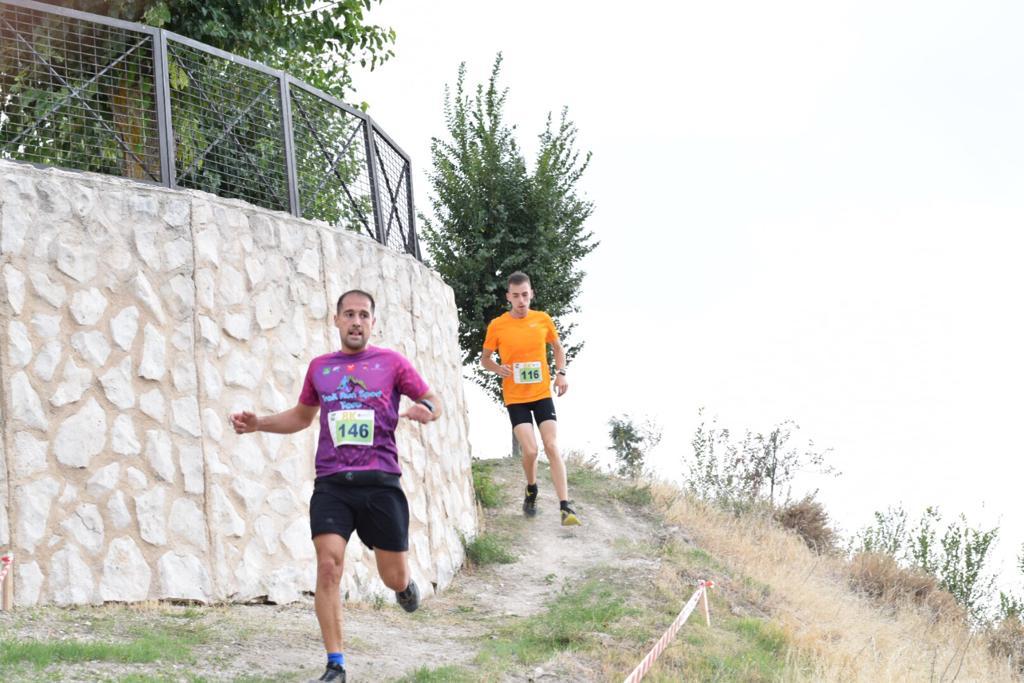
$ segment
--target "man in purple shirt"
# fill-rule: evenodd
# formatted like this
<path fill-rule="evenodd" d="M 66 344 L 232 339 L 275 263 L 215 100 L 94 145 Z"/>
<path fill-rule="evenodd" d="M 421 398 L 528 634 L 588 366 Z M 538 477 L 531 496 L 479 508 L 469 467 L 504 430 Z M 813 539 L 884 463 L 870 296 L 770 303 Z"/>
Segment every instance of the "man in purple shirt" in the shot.
<path fill-rule="evenodd" d="M 311 531 L 317 558 L 315 609 L 328 657 L 327 668 L 319 680 L 345 683 L 342 643 L 340 588 L 346 545 L 354 529 L 363 543 L 374 550 L 378 571 L 384 584 L 396 592 L 396 599 L 407 612 L 413 612 L 419 605 L 419 591 L 410 575 L 408 563 L 409 505 L 399 483 L 400 471 L 394 434 L 400 416 L 425 424 L 439 418 L 442 404 L 406 358 L 394 351 L 368 345 L 375 321 L 373 296 L 361 290 L 349 290 L 338 299 L 335 323 L 341 337 L 341 350 L 311 360 L 297 405 L 276 415 L 259 417 L 247 411 L 229 416 L 237 434 L 253 432 L 294 433 L 308 427 L 319 412 L 320 434 L 315 460 L 316 478 L 310 504 Z M 416 402 L 399 415 L 399 400 L 403 393 Z"/>

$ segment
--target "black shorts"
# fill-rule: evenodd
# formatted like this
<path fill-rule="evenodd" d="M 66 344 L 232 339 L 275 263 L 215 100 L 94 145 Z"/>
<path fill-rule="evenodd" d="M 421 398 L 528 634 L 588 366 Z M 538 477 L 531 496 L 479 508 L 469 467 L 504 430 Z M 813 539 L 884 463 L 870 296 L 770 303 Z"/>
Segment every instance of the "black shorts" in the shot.
<path fill-rule="evenodd" d="M 327 533 L 338 534 L 348 541 L 353 530 L 357 532 L 361 541 L 369 548 L 379 548 L 386 551 L 403 552 L 408 550 L 409 504 L 396 475 L 378 471 L 368 472 L 344 472 L 316 479 L 310 502 L 310 524 L 312 537 Z"/>
<path fill-rule="evenodd" d="M 555 407 L 552 398 L 550 397 L 527 403 L 511 404 L 506 406 L 513 429 L 520 424 L 529 424 L 534 420 L 538 426 L 543 422 L 547 420 L 556 420 Z"/>

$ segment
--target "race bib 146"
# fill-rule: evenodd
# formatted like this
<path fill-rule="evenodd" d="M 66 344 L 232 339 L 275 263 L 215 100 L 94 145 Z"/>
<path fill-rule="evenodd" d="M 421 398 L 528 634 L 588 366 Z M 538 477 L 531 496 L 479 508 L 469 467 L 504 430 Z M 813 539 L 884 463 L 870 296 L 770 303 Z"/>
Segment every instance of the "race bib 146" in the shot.
<path fill-rule="evenodd" d="M 328 413 L 328 423 L 333 442 L 336 447 L 345 446 L 372 446 L 374 437 L 375 414 L 373 410 L 339 410 Z"/>

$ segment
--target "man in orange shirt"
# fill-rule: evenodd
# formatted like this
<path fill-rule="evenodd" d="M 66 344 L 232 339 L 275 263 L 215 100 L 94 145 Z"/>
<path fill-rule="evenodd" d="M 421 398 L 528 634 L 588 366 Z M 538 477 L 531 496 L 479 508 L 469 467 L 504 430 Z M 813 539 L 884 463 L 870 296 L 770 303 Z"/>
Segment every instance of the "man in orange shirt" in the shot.
<path fill-rule="evenodd" d="M 538 451 L 533 425 L 536 421 L 550 466 L 553 484 L 560 501 L 561 525 L 577 526 L 581 523 L 569 503 L 566 469 L 557 447 L 557 423 L 551 391 L 551 376 L 547 361 L 546 344 L 552 344 L 556 371 L 553 388 L 560 398 L 567 390 L 565 351 L 560 343 L 553 321 L 546 313 L 529 310 L 533 294 L 529 277 L 518 271 L 509 276 L 506 297 L 512 309 L 491 321 L 488 326 L 481 359 L 482 366 L 502 377 L 503 396 L 515 437 L 521 448 L 523 467 L 527 482 L 523 511 L 529 517 L 536 515 L 537 485 L 536 478 Z M 491 358 L 496 350 L 500 358 L 500 364 Z"/>

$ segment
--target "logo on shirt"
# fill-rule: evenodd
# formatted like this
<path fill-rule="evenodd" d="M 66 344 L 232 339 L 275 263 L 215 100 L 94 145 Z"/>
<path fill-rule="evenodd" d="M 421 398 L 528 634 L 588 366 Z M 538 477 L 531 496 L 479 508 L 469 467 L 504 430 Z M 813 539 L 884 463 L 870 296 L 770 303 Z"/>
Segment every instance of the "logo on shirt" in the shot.
<path fill-rule="evenodd" d="M 341 409 L 349 410 L 362 408 L 371 400 L 380 398 L 384 395 L 382 390 L 369 390 L 365 382 L 359 378 L 344 374 L 339 384 L 336 391 L 323 397 L 324 402 L 341 401 Z"/>

